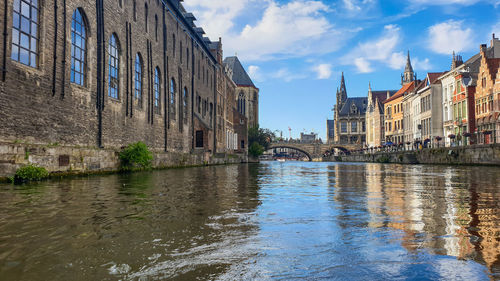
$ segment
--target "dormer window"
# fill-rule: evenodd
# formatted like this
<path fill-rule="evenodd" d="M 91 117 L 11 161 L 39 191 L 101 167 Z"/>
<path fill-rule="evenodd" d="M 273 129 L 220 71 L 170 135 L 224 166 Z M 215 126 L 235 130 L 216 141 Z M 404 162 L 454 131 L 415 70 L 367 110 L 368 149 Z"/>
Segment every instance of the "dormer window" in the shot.
<path fill-rule="evenodd" d="M 357 109 L 354 103 L 353 105 L 352 103 L 351 108 L 351 114 L 356 114 L 357 113 Z"/>

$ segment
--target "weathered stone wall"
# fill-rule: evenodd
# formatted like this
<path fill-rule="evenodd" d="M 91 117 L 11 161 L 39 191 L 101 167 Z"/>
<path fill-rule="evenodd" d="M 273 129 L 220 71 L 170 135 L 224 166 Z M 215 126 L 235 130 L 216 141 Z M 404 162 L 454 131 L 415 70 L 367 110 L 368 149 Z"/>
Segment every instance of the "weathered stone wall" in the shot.
<path fill-rule="evenodd" d="M 44 145 L 17 143 L 0 143 L 0 178 L 12 176 L 19 167 L 29 164 L 34 164 L 38 166 L 45 167 L 50 173 L 62 173 L 79 174 L 103 172 L 111 172 L 118 171 L 120 167 L 119 150 L 111 149 L 101 149 L 85 147 L 75 147 L 56 145 Z M 153 152 L 153 167 L 157 168 L 180 167 L 203 165 L 223 164 L 247 162 L 248 159 L 243 155 L 219 154 L 214 155 L 204 151 L 200 151 L 193 153 L 171 152 L 163 152 L 162 150 Z"/>
<path fill-rule="evenodd" d="M 53 0 L 40 1 L 39 52 L 39 61 L 36 69 L 11 60 L 13 0 L 7 0 L 6 22 L 2 16 L 1 23 L 7 26 L 7 37 L 0 33 L 0 42 L 5 41 L 6 53 L 3 61 L 3 48 L 0 48 L 0 57 L 6 66 L 6 80 L 0 82 L 0 141 L 92 147 L 98 147 L 98 121 L 97 98 L 98 80 L 102 78 L 104 87 L 104 108 L 102 114 L 102 145 L 106 148 L 116 149 L 136 141 L 143 141 L 150 147 L 174 152 L 185 153 L 192 151 L 193 119 L 195 98 L 199 96 L 205 106 L 198 116 L 213 130 L 214 125 L 210 116 L 210 106 L 214 115 L 215 108 L 216 62 L 197 35 L 190 31 L 184 19 L 172 4 L 177 1 L 165 1 L 166 7 L 159 1 L 103 1 L 104 23 L 103 45 L 104 51 L 104 73 L 98 78 L 96 1 L 77 0 L 64 2 Z M 71 20 L 76 8 L 84 15 L 87 36 L 86 77 L 83 87 L 70 82 L 71 66 Z M 117 99 L 108 96 L 108 83 L 109 63 L 108 44 L 113 33 L 117 38 L 119 47 L 119 95 Z M 134 97 L 135 58 L 138 53 L 142 59 L 142 103 Z M 158 109 L 154 105 L 154 75 L 157 68 L 160 74 L 160 100 Z M 170 93 L 171 81 L 175 81 L 174 94 Z M 4 5 L 0 5 L 0 14 L 4 15 Z M 188 94 L 184 101 L 184 89 Z M 213 144 L 213 140 L 206 142 Z"/>
<path fill-rule="evenodd" d="M 426 149 L 417 151 L 395 152 L 389 153 L 383 152 L 372 154 L 347 155 L 339 156 L 333 156 L 322 159 L 324 161 L 360 162 L 404 163 L 402 164 L 439 164 L 462 165 L 500 165 L 500 144 L 493 144 L 491 145 L 478 145 L 461 147 Z"/>

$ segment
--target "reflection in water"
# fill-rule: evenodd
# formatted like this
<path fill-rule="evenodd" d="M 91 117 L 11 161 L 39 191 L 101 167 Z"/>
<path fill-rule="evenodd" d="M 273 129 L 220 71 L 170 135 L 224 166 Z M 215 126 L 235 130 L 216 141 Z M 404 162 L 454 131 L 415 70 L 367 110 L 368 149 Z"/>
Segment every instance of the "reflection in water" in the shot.
<path fill-rule="evenodd" d="M 437 280 L 442 279 L 477 280 L 500 279 L 500 174 L 498 168 L 329 163 L 267 162 L 256 165 L 241 165 L 168 170 L 133 174 L 71 179 L 23 186 L 0 185 L 0 275 L 2 280 L 221 280 L 314 279 L 363 280 Z"/>

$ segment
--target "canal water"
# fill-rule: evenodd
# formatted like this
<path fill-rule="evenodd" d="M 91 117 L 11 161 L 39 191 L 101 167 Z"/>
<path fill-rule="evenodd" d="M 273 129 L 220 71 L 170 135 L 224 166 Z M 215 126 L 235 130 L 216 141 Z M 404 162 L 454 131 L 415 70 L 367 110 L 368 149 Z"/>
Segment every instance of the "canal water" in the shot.
<path fill-rule="evenodd" d="M 500 280 L 500 167 L 408 166 L 383 164 L 280 162 L 265 162 L 260 164 L 177 169 L 131 174 L 57 180 L 21 186 L 0 185 L 0 280 L 279 280 Z"/>

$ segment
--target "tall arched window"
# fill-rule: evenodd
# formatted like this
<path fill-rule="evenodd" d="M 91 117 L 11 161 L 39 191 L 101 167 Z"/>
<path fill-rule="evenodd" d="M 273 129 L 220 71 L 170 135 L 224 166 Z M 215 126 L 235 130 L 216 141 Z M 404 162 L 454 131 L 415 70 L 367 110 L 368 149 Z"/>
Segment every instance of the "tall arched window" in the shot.
<path fill-rule="evenodd" d="M 154 79 L 154 103 L 155 113 L 159 114 L 161 111 L 160 112 L 161 85 L 161 76 L 160 71 L 158 67 L 155 68 Z"/>
<path fill-rule="evenodd" d="M 112 34 L 109 40 L 109 44 L 108 48 L 109 58 L 108 92 L 108 96 L 117 99 L 119 98 L 119 46 L 117 38 L 115 34 Z"/>
<path fill-rule="evenodd" d="M 11 56 L 12 60 L 17 61 L 28 66 L 36 68 L 38 65 L 38 53 L 39 55 L 38 46 L 39 38 L 38 34 L 39 24 L 39 14 L 38 1 L 33 0 L 31 1 L 20 1 L 18 0 L 13 2 L 13 15 L 12 38 L 12 47 Z"/>
<path fill-rule="evenodd" d="M 71 82 L 83 86 L 85 82 L 86 66 L 86 55 L 87 51 L 86 44 L 87 40 L 86 33 L 86 23 L 80 9 L 76 9 L 72 16 L 71 33 Z"/>
<path fill-rule="evenodd" d="M 238 99 L 238 112 L 245 116 L 246 113 L 246 102 L 245 97 L 243 92 L 240 92 Z"/>
<path fill-rule="evenodd" d="M 183 113 L 184 121 L 187 122 L 188 114 L 188 92 L 187 88 L 184 88 L 183 99 Z"/>
<path fill-rule="evenodd" d="M 170 110 L 171 118 L 174 119 L 175 119 L 175 114 L 176 96 L 176 85 L 175 80 L 176 79 L 172 78 L 170 84 Z"/>
<path fill-rule="evenodd" d="M 135 98 L 142 102 L 143 82 L 143 62 L 140 53 L 136 53 L 135 66 L 135 94 Z"/>

